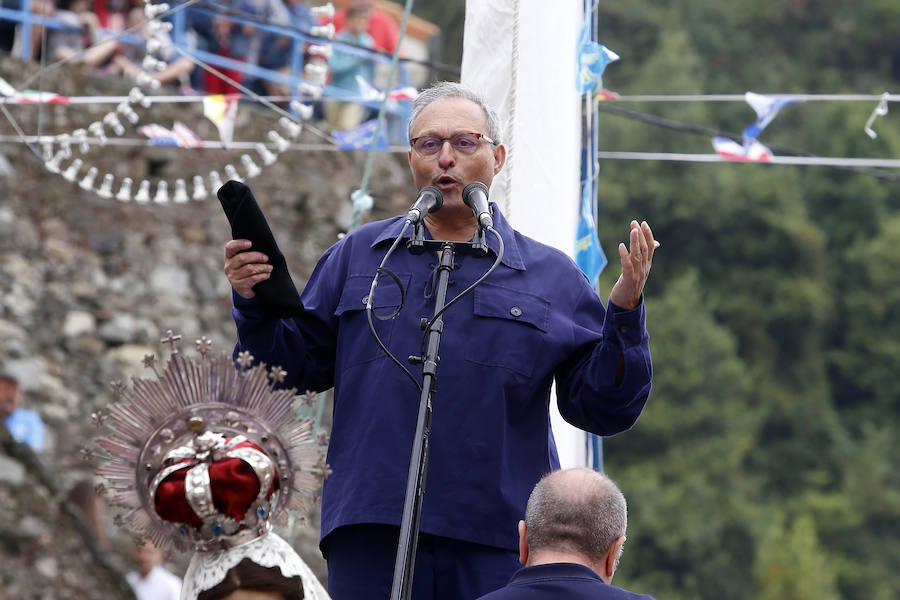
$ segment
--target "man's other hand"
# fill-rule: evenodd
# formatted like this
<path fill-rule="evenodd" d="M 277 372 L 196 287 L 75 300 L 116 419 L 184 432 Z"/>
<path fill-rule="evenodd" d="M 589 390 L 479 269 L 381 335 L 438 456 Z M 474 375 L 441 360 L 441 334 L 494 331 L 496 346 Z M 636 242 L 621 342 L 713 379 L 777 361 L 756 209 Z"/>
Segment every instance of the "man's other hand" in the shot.
<path fill-rule="evenodd" d="M 261 252 L 248 251 L 251 247 L 251 242 L 246 239 L 235 239 L 228 242 L 225 246 L 225 258 L 224 271 L 232 287 L 239 296 L 248 299 L 252 298 L 256 295 L 252 288 L 258 283 L 266 280 L 270 277 L 273 267 L 268 261 L 268 256 Z"/>

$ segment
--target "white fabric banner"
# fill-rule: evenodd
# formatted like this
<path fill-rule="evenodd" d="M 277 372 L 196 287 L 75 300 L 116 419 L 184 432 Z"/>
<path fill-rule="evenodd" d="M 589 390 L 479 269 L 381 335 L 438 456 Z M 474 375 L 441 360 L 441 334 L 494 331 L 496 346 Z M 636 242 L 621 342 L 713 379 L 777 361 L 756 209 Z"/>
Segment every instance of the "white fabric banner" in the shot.
<path fill-rule="evenodd" d="M 491 185 L 491 196 L 517 230 L 573 256 L 580 201 L 580 156 L 582 143 L 580 97 L 576 89 L 576 53 L 583 16 L 583 3 L 570 0 L 552 2 L 528 0 L 467 0 L 461 82 L 482 94 L 506 123 L 502 142 L 507 146 L 507 164 Z M 565 423 L 558 413 L 554 393 L 551 402 L 551 423 L 563 468 L 585 465 L 585 433 Z"/>

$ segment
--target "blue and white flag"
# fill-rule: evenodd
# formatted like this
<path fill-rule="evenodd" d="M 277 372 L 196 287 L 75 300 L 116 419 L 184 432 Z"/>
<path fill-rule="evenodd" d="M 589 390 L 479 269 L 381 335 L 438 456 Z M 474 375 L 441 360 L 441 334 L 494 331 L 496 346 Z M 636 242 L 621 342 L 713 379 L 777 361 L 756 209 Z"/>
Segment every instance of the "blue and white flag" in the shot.
<path fill-rule="evenodd" d="M 150 139 L 150 144 L 154 146 L 173 146 L 187 148 L 203 147 L 203 141 L 189 128 L 179 121 L 175 121 L 171 130 L 158 124 L 153 123 L 139 127 L 137 131 Z"/>
<path fill-rule="evenodd" d="M 772 97 L 754 93 L 749 91 L 745 93 L 745 100 L 754 110 L 757 114 L 758 118 L 743 130 L 744 145 L 749 147 L 751 141 L 757 139 L 762 130 L 766 128 L 777 115 L 782 108 L 788 104 L 804 101 L 800 98 Z"/>
<path fill-rule="evenodd" d="M 577 264 L 587 276 L 592 285 L 596 285 L 596 280 L 608 262 L 599 240 L 593 215 L 593 208 L 591 194 L 592 187 L 588 181 L 582 184 L 582 195 L 581 208 L 575 243 L 575 260 Z"/>
<path fill-rule="evenodd" d="M 608 64 L 620 59 L 616 53 L 602 45 L 590 39 L 590 22 L 586 22 L 582 30 L 577 55 L 577 90 L 583 94 L 593 90 L 598 84 L 602 84 L 602 76 Z"/>
<path fill-rule="evenodd" d="M 332 135 L 337 142 L 339 147 L 344 150 L 363 150 L 371 147 L 377 124 L 377 119 L 372 119 L 361 124 L 355 128 L 344 132 L 338 131 L 332 131 Z M 385 151 L 389 149 L 389 145 L 386 133 L 386 128 L 382 127 L 375 147 L 376 150 Z"/>
<path fill-rule="evenodd" d="M 712 143 L 715 150 L 723 158 L 731 161 L 754 162 L 768 162 L 774 157 L 770 149 L 758 141 L 758 137 L 761 133 L 774 119 L 783 107 L 795 102 L 802 102 L 803 98 L 771 97 L 747 91 L 745 95 L 746 102 L 753 108 L 757 115 L 757 119 L 743 130 L 742 139 L 742 145 L 726 137 L 714 137 Z"/>

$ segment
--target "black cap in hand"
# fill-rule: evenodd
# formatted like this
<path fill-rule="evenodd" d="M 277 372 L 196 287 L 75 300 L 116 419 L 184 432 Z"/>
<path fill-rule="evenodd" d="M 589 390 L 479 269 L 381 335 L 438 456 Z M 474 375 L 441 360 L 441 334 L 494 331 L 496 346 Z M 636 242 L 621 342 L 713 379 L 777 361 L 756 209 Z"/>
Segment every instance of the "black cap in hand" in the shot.
<path fill-rule="evenodd" d="M 230 179 L 216 192 L 231 226 L 233 239 L 247 239 L 251 241 L 253 250 L 266 254 L 273 268 L 269 279 L 256 284 L 253 288 L 260 301 L 269 307 L 278 317 L 289 317 L 302 310 L 300 296 L 291 278 L 284 256 L 278 247 L 273 234 L 263 213 L 249 187 L 242 183 Z"/>

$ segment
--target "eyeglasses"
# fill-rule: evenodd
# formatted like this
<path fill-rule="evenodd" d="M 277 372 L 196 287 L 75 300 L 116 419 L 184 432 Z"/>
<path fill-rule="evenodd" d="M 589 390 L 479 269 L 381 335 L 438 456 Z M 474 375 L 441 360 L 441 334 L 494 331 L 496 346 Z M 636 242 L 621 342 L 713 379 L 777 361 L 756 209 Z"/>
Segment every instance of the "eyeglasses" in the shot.
<path fill-rule="evenodd" d="M 464 132 L 462 133 L 457 133 L 449 137 L 441 137 L 434 135 L 429 135 L 417 137 L 410 140 L 410 144 L 414 151 L 421 156 L 426 157 L 436 156 L 441 150 L 445 141 L 449 141 L 452 148 L 457 152 L 464 155 L 472 155 L 477 149 L 482 139 L 493 145 L 496 143 L 484 134 L 472 132 Z"/>

